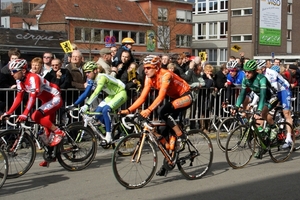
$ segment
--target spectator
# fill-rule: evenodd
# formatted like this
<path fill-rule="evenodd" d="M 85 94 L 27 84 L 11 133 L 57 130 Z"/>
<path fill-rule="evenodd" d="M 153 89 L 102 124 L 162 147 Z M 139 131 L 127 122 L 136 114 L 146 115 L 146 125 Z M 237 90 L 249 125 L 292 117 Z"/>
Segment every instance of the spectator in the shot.
<path fill-rule="evenodd" d="M 40 73 L 39 74 L 44 78 L 48 80 L 49 78 L 47 79 L 46 77 L 51 70 L 52 70 L 51 63 L 51 62 L 53 58 L 53 54 L 50 52 L 45 52 L 43 55 L 43 66 Z"/>
<path fill-rule="evenodd" d="M 110 48 L 111 52 L 111 69 L 112 71 L 111 76 L 116 77 L 117 71 L 118 71 L 117 67 L 112 65 L 113 63 L 114 57 L 115 57 L 118 50 L 119 49 L 115 46 L 113 46 Z"/>
<path fill-rule="evenodd" d="M 161 68 L 166 69 L 167 69 L 168 64 L 170 63 L 170 59 L 169 55 L 165 54 L 164 54 L 161 59 Z"/>
<path fill-rule="evenodd" d="M 63 60 L 63 65 L 62 63 L 63 68 L 65 68 L 67 64 L 68 65 L 71 61 L 72 53 L 65 53 Z M 72 43 L 71 42 L 72 50 L 72 51 L 77 50 L 78 50 L 78 48 L 76 44 Z"/>
<path fill-rule="evenodd" d="M 266 68 L 271 68 L 272 64 L 270 59 L 266 60 Z"/>
<path fill-rule="evenodd" d="M 34 73 L 39 75 L 48 81 L 50 81 L 52 79 L 52 75 L 50 73 L 42 74 L 43 60 L 43 59 L 39 57 L 36 57 L 32 59 L 31 64 L 31 68 L 30 72 Z"/>
<path fill-rule="evenodd" d="M 100 51 L 100 56 L 97 62 L 97 64 L 101 66 L 104 69 L 106 74 L 111 75 L 115 77 L 117 72 L 113 72 L 113 73 L 112 75 L 111 62 L 111 56 L 112 58 L 111 50 L 108 48 L 102 48 Z"/>
<path fill-rule="evenodd" d="M 186 54 L 182 53 L 183 54 L 178 55 L 176 63 L 177 63 L 180 68 L 183 72 L 184 74 L 188 69 L 186 63 Z"/>
<path fill-rule="evenodd" d="M 131 55 L 129 51 L 124 50 L 121 55 L 121 62 L 118 66 L 118 72 L 116 76 L 116 78 L 121 80 L 124 84 L 127 84 L 128 80 L 128 76 L 127 71 L 131 63 Z"/>
<path fill-rule="evenodd" d="M 127 37 L 122 40 L 122 45 L 118 50 L 113 60 L 112 65 L 113 66 L 115 67 L 120 66 L 118 65 L 122 63 L 122 58 L 121 58 L 123 50 L 124 51 L 125 51 L 129 52 L 130 56 L 129 64 L 130 63 L 131 63 L 135 61 L 131 51 L 132 49 L 132 47 L 135 42 L 132 38 Z"/>
<path fill-rule="evenodd" d="M 52 79 L 49 81 L 57 85 L 61 89 L 66 89 L 70 87 L 72 79 L 69 70 L 62 68 L 62 63 L 60 59 L 55 58 L 51 61 L 52 71 L 50 72 Z"/>
<path fill-rule="evenodd" d="M 70 73 L 72 78 L 71 86 L 76 88 L 79 89 L 84 89 L 85 87 L 86 77 L 84 73 L 83 72 L 82 67 L 84 63 L 83 62 L 83 57 L 80 51 L 79 50 L 75 50 L 72 52 L 71 63 L 66 66 Z"/>

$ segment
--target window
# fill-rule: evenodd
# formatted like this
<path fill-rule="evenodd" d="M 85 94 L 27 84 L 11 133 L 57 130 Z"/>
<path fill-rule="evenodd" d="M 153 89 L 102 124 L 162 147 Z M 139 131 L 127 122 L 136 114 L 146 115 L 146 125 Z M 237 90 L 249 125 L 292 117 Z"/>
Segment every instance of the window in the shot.
<path fill-rule="evenodd" d="M 176 21 L 181 22 L 191 22 L 192 20 L 192 13 L 187 11 L 181 10 L 176 10 Z"/>
<path fill-rule="evenodd" d="M 139 44 L 146 44 L 145 40 L 146 42 L 146 36 L 145 32 L 139 32 L 139 42 L 138 40 Z"/>
<path fill-rule="evenodd" d="M 244 9 L 244 15 L 252 15 L 252 9 Z"/>
<path fill-rule="evenodd" d="M 128 31 L 123 31 L 121 32 L 122 38 L 122 39 L 130 36 L 128 36 Z"/>
<path fill-rule="evenodd" d="M 138 42 L 138 33 L 136 32 L 131 32 L 131 38 L 136 42 Z"/>
<path fill-rule="evenodd" d="M 292 14 L 292 4 L 290 3 L 288 3 L 287 8 L 287 12 L 288 14 Z"/>
<path fill-rule="evenodd" d="M 158 20 L 161 21 L 167 21 L 168 19 L 168 10 L 165 8 L 158 8 Z"/>
<path fill-rule="evenodd" d="M 209 13 L 217 12 L 218 8 L 218 2 L 216 1 L 210 1 L 209 4 Z"/>
<path fill-rule="evenodd" d="M 252 41 L 252 35 L 235 35 L 237 36 L 232 36 L 231 39 L 232 42 L 237 42 L 237 41 L 241 42 L 245 41 L 246 42 Z"/>
<path fill-rule="evenodd" d="M 84 31 L 84 41 L 91 41 L 92 37 L 91 39 L 91 28 L 85 28 Z"/>
<path fill-rule="evenodd" d="M 252 35 L 244 35 L 243 37 L 243 41 L 252 41 Z"/>
<path fill-rule="evenodd" d="M 101 42 L 102 41 L 101 38 L 101 29 L 94 29 L 94 41 L 97 42 Z"/>
<path fill-rule="evenodd" d="M 170 47 L 170 27 L 168 26 L 158 26 L 157 39 L 157 46 L 158 48 L 169 49 Z"/>
<path fill-rule="evenodd" d="M 213 65 L 217 64 L 217 49 L 209 49 L 208 54 L 208 62 L 211 64 L 215 64 Z"/>
<path fill-rule="evenodd" d="M 292 30 L 287 30 L 287 39 L 290 40 L 292 39 Z"/>
<path fill-rule="evenodd" d="M 232 12 L 232 16 L 241 16 L 241 12 L 242 14 L 241 10 L 233 10 Z"/>
<path fill-rule="evenodd" d="M 220 62 L 227 62 L 227 49 L 220 49 Z"/>
<path fill-rule="evenodd" d="M 228 25 L 227 27 L 228 23 L 229 22 L 220 22 L 220 38 L 227 38 L 227 37 Z"/>
<path fill-rule="evenodd" d="M 205 13 L 206 11 L 206 1 L 204 0 L 205 1 L 201 0 L 203 1 L 199 0 L 198 1 L 198 13 Z"/>
<path fill-rule="evenodd" d="M 75 28 L 75 33 L 74 38 L 75 36 L 75 41 L 82 41 L 82 28 Z"/>
<path fill-rule="evenodd" d="M 120 31 L 113 30 L 113 36 L 115 37 L 116 41 L 116 43 L 119 43 L 120 42 L 120 38 L 119 35 Z"/>
<path fill-rule="evenodd" d="M 241 41 L 241 36 L 232 36 L 231 39 L 231 41 L 235 42 L 236 41 Z"/>
<path fill-rule="evenodd" d="M 103 30 L 103 33 L 104 37 L 102 39 L 103 42 L 105 42 L 105 38 L 106 36 L 110 36 L 110 30 Z"/>
<path fill-rule="evenodd" d="M 184 35 L 176 35 L 176 46 L 179 47 L 189 47 L 191 46 L 192 36 Z"/>
<path fill-rule="evenodd" d="M 198 38 L 195 39 L 205 39 L 206 37 L 206 23 L 202 23 L 198 24 Z"/>
<path fill-rule="evenodd" d="M 228 0 L 220 0 L 220 12 L 227 12 L 228 10 Z"/>
<path fill-rule="evenodd" d="M 217 23 L 209 23 L 209 39 L 216 39 L 217 37 Z"/>

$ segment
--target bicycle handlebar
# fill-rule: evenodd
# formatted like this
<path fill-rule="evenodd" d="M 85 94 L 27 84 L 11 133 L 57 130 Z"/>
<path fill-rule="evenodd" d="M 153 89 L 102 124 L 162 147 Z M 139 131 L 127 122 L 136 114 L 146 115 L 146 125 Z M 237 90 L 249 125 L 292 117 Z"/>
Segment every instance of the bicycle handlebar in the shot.
<path fill-rule="evenodd" d="M 20 124 L 21 128 L 27 129 L 31 129 L 33 127 L 25 125 L 25 122 L 15 123 L 10 122 L 8 118 L 6 121 L 7 124 L 11 126 L 15 127 L 19 126 L 17 125 Z M 14 118 L 18 117 L 18 115 L 10 115 L 9 118 Z"/>
<path fill-rule="evenodd" d="M 128 129 L 132 128 L 129 126 L 128 125 L 126 121 L 125 122 L 126 118 L 130 118 L 132 121 L 132 118 L 135 118 L 137 116 L 134 114 L 129 114 L 121 118 L 121 121 L 124 126 Z"/>

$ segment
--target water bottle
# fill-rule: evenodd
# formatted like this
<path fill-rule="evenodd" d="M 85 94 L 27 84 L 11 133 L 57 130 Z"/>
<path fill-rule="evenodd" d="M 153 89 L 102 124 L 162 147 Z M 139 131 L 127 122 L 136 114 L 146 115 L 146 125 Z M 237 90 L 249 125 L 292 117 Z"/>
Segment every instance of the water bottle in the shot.
<path fill-rule="evenodd" d="M 176 137 L 172 135 L 170 138 L 170 143 L 169 141 L 170 149 L 170 150 L 174 150 L 175 148 Z"/>
<path fill-rule="evenodd" d="M 102 134 L 105 134 L 106 132 L 103 126 L 102 125 L 101 123 L 98 127 L 98 128 Z"/>

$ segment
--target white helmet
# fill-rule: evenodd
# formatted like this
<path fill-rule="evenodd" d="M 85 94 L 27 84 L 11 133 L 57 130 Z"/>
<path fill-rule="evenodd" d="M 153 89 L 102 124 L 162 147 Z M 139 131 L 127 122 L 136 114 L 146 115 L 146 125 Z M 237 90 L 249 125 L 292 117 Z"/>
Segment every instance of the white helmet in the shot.
<path fill-rule="evenodd" d="M 238 64 L 239 63 L 235 60 L 234 60 L 227 62 L 226 67 L 226 68 L 230 70 L 233 69 L 237 68 Z"/>
<path fill-rule="evenodd" d="M 261 68 L 265 67 L 266 63 L 266 60 L 257 60 L 257 69 L 263 69 Z"/>
<path fill-rule="evenodd" d="M 21 71 L 19 70 L 26 69 L 27 71 L 27 61 L 24 59 L 14 59 L 16 60 L 11 61 L 9 65 L 9 66 L 10 71 Z"/>

